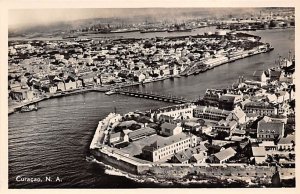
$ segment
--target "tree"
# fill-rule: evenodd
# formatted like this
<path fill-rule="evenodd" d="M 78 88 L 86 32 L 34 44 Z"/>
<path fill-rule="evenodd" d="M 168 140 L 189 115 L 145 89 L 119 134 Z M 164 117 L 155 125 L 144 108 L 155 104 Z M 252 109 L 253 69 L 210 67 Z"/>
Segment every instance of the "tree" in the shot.
<path fill-rule="evenodd" d="M 272 181 L 272 187 L 280 187 L 281 186 L 280 175 L 279 177 L 279 172 L 275 172 L 275 173 L 272 177 L 271 183 Z"/>
<path fill-rule="evenodd" d="M 225 131 L 217 131 L 217 134 L 216 139 L 223 140 L 230 135 Z"/>

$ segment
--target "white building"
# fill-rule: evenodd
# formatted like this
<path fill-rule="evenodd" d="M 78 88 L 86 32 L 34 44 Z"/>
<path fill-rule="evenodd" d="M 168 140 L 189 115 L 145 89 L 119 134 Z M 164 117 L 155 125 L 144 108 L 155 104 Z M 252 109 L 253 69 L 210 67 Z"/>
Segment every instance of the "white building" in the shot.
<path fill-rule="evenodd" d="M 189 135 L 184 133 L 181 133 L 176 135 L 165 138 L 158 138 L 158 140 L 153 143 L 153 144 L 145 146 L 142 150 L 144 157 L 153 162 L 156 162 L 162 159 L 170 158 L 170 157 L 176 153 L 180 152 L 187 149 L 191 147 L 195 147 L 197 141 L 197 137 L 193 135 Z"/>
<path fill-rule="evenodd" d="M 171 136 L 176 135 L 182 132 L 182 126 L 181 128 L 180 123 L 176 125 L 175 124 L 167 123 L 166 122 L 162 124 L 161 127 L 161 134 L 165 136 Z"/>

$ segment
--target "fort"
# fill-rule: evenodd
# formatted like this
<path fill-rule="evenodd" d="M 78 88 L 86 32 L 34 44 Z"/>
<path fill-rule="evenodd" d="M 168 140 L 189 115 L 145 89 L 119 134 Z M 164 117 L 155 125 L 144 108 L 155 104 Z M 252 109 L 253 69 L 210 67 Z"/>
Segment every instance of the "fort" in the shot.
<path fill-rule="evenodd" d="M 153 177 L 159 179 L 169 180 L 180 179 L 190 175 L 201 177 L 213 177 L 221 179 L 226 179 L 241 180 L 262 179 L 270 183 L 272 178 L 277 171 L 280 175 L 280 179 L 287 179 L 295 177 L 295 173 L 294 169 L 290 168 L 284 168 L 273 166 L 264 166 L 250 165 L 241 163 L 225 164 L 187 164 L 153 163 L 138 159 L 134 157 L 126 156 L 126 154 L 121 152 L 117 149 L 106 146 L 95 149 L 90 150 L 90 153 L 98 160 L 113 167 L 121 170 L 133 175 L 144 175 L 148 177 Z"/>
<path fill-rule="evenodd" d="M 130 155 L 117 148 L 105 145 L 106 133 L 105 131 L 110 124 L 110 122 L 119 119 L 120 115 L 111 112 L 104 120 L 100 121 L 90 146 L 90 153 L 95 159 L 131 175 L 166 180 L 182 179 L 188 176 L 207 178 L 215 178 L 223 180 L 227 179 L 248 181 L 257 179 L 262 180 L 268 183 L 271 183 L 272 178 L 277 172 L 281 180 L 286 179 L 290 179 L 295 177 L 295 169 L 282 167 L 275 165 L 251 165 L 244 163 L 196 163 L 192 164 L 170 163 L 161 163 L 146 161 Z"/>

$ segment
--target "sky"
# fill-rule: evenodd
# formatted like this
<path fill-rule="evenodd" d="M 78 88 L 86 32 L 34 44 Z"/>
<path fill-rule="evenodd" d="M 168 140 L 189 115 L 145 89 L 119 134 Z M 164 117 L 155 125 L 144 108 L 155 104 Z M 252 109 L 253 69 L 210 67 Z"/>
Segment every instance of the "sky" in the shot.
<path fill-rule="evenodd" d="M 29 26 L 34 25 L 46 25 L 52 23 L 64 21 L 69 21 L 82 19 L 95 18 L 120 17 L 129 16 L 150 15 L 156 17 L 164 16 L 171 17 L 175 17 L 180 14 L 189 11 L 200 12 L 204 11 L 203 7 L 198 9 L 180 8 L 165 9 L 153 8 L 131 9 L 121 8 L 123 9 L 112 8 L 114 9 L 100 8 L 92 9 L 88 8 L 84 9 L 82 8 L 78 9 L 74 8 L 75 9 L 27 9 L 9 10 L 8 25 L 11 27 Z M 219 12 L 222 13 L 221 9 L 209 9 L 205 9 L 206 13 L 211 12 L 215 14 Z M 233 10 L 232 8 L 225 10 Z"/>
<path fill-rule="evenodd" d="M 28 27 L 36 25 L 46 25 L 58 22 L 64 22 L 83 19 L 98 18 L 104 18 L 117 17 L 121 18 L 126 16 L 129 17 L 150 16 L 156 19 L 162 19 L 166 18 L 171 19 L 173 18 L 178 19 L 191 16 L 191 14 L 199 16 L 219 16 L 229 14 L 237 14 L 242 15 L 246 14 L 259 13 L 260 10 L 265 8 L 256 8 L 251 8 L 82 8 L 64 9 L 66 8 L 58 9 L 15 9 L 9 10 L 8 17 L 8 22 L 9 28 L 20 27 Z"/>

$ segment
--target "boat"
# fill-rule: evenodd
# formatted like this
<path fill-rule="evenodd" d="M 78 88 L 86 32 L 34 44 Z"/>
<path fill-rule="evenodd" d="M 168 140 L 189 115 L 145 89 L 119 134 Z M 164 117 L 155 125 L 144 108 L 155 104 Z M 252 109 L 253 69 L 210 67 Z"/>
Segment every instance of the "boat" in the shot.
<path fill-rule="evenodd" d="M 116 94 L 116 92 L 112 90 L 105 92 L 106 95 L 109 95 Z"/>
<path fill-rule="evenodd" d="M 173 32 L 190 32 L 193 30 L 188 28 L 186 29 L 170 29 L 166 31 L 170 33 Z"/>
<path fill-rule="evenodd" d="M 133 29 L 119 29 L 110 31 L 110 33 L 125 33 L 132 32 L 136 32 L 140 31 L 140 30 L 136 28 L 131 28 Z"/>
<path fill-rule="evenodd" d="M 168 30 L 164 29 L 158 29 L 154 28 L 156 29 L 149 29 L 141 30 L 140 33 L 149 33 L 160 32 L 164 32 Z"/>
<path fill-rule="evenodd" d="M 79 37 L 77 36 L 73 35 L 75 36 L 71 35 L 69 36 L 65 36 L 61 38 L 66 39 L 75 39 Z"/>
<path fill-rule="evenodd" d="M 35 104 L 30 104 L 32 105 L 27 105 L 22 107 L 20 111 L 21 112 L 26 112 L 37 111 L 38 110 L 38 106 Z"/>

